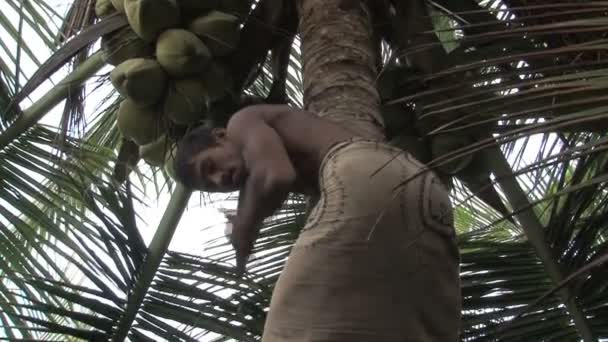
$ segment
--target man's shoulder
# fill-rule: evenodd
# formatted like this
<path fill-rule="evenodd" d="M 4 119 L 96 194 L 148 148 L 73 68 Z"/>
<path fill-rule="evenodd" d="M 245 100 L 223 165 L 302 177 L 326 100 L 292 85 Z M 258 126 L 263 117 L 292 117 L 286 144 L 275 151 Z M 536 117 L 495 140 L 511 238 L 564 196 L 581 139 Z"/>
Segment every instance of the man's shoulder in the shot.
<path fill-rule="evenodd" d="M 227 129 L 239 130 L 246 129 L 258 123 L 265 123 L 272 127 L 278 121 L 302 119 L 304 117 L 308 117 L 312 118 L 315 116 L 302 110 L 291 107 L 287 105 L 271 104 L 257 104 L 245 107 L 234 113 L 228 122 Z"/>
<path fill-rule="evenodd" d="M 313 145 L 317 145 L 327 140 L 350 138 L 352 134 L 334 122 L 319 117 L 305 110 L 298 109 L 287 105 L 263 104 L 256 104 L 244 108 L 235 113 L 228 122 L 227 130 L 235 136 L 245 135 L 251 131 L 255 131 L 254 127 L 260 124 L 268 126 L 275 130 L 283 138 L 292 138 L 286 140 L 304 140 L 298 142 L 298 145 L 305 143 Z"/>
<path fill-rule="evenodd" d="M 227 129 L 233 128 L 231 129 L 239 128 L 244 125 L 248 126 L 257 122 L 267 122 L 268 118 L 268 112 L 272 110 L 277 110 L 267 105 L 250 105 L 239 110 L 232 115 L 227 124 Z"/>

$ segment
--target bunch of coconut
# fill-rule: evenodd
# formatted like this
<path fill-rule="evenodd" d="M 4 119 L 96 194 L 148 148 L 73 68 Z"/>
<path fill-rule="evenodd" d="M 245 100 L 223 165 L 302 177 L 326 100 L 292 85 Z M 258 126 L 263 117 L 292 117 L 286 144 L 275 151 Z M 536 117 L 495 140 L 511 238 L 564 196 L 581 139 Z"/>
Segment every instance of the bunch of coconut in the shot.
<path fill-rule="evenodd" d="M 129 26 L 102 37 L 102 46 L 105 62 L 116 67 L 110 73 L 111 83 L 123 98 L 116 115 L 118 129 L 124 137 L 131 140 L 140 146 L 140 155 L 148 164 L 159 167 L 167 164 L 166 170 L 170 169 L 170 131 L 177 127 L 185 128 L 195 125 L 204 120 L 211 105 L 230 95 L 232 85 L 230 75 L 221 62 L 234 51 L 239 41 L 240 20 L 250 7 L 250 0 L 97 0 L 95 10 L 98 17 L 103 17 L 118 11 L 126 16 Z"/>

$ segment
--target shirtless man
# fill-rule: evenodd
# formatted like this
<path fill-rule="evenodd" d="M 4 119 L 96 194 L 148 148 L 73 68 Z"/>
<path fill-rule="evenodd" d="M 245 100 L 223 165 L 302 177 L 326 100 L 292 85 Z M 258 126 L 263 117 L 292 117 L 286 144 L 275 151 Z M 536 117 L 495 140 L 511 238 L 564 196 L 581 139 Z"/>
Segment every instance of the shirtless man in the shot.
<path fill-rule="evenodd" d="M 408 154 L 381 142 L 356 137 L 338 125 L 307 112 L 282 105 L 257 105 L 244 108 L 232 116 L 226 128 L 197 128 L 186 135 L 178 145 L 176 160 L 176 176 L 185 185 L 198 190 L 214 192 L 240 191 L 237 214 L 233 221 L 232 241 L 237 254 L 237 268 L 243 269 L 264 219 L 276 212 L 291 191 L 318 197 L 317 201 L 294 247 L 274 290 L 262 342 L 272 342 L 445 341 L 458 341 L 460 313 L 459 257 L 455 241 L 451 208 L 447 192 L 435 175 Z"/>

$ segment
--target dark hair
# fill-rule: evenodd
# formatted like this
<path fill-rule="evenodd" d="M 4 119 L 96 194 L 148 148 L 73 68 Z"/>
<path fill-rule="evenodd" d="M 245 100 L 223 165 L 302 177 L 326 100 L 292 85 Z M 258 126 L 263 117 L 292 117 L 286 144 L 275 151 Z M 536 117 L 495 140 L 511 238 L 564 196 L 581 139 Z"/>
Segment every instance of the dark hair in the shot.
<path fill-rule="evenodd" d="M 205 149 L 215 146 L 217 141 L 213 133 L 213 128 L 208 126 L 200 126 L 185 134 L 183 138 L 178 142 L 177 147 L 174 164 L 175 172 L 177 179 L 184 185 L 191 188 L 194 188 L 194 177 L 192 174 L 192 169 L 190 166 L 190 160 L 195 154 Z"/>

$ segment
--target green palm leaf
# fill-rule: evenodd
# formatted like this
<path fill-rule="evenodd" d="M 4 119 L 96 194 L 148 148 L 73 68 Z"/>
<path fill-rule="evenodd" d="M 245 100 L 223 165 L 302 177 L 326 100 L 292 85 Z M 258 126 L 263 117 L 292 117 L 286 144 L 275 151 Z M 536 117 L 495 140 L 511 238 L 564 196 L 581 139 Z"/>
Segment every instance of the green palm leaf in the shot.
<path fill-rule="evenodd" d="M 384 107 L 396 109 L 385 117 L 387 131 L 394 141 L 437 170 L 451 187 L 462 258 L 461 272 L 463 300 L 462 338 L 466 340 L 569 340 L 608 337 L 607 282 L 602 278 L 603 264 L 569 280 L 564 288 L 528 308 L 561 281 L 607 253 L 606 135 L 606 38 L 605 2 L 571 1 L 533 5 L 514 0 L 477 2 L 472 0 L 412 2 L 393 1 L 396 10 L 383 12 L 387 21 L 380 21 L 377 30 L 384 40 L 382 52 L 383 74 L 393 75 L 390 94 L 383 94 Z M 130 181 L 118 186 L 111 176 L 122 140 L 115 126 L 116 94 L 107 90 L 107 76 L 93 79 L 104 65 L 97 53 L 82 59 L 54 89 L 11 105 L 35 71 L 26 65 L 42 66 L 50 53 L 74 43 L 74 32 L 94 22 L 80 10 L 92 2 L 73 1 L 67 14 L 59 15 L 46 1 L 21 2 L 5 0 L 8 10 L 0 15 L 3 35 L 0 44 L 0 237 L 0 319 L 7 338 L 107 340 L 112 339 L 197 341 L 202 339 L 252 341 L 260 338 L 272 289 L 305 219 L 305 199 L 295 196 L 263 227 L 246 278 L 237 278 L 231 265 L 234 256 L 227 240 L 207 241 L 205 257 L 166 250 L 190 193 L 153 170 L 135 170 Z M 285 94 L 290 105 L 303 107 L 302 59 L 293 8 L 267 0 L 259 1 L 244 24 L 240 50 L 227 63 L 236 76 L 237 96 L 247 94 L 255 101 L 279 101 Z M 136 225 L 140 197 L 153 186 L 159 195 L 172 191 L 175 196 L 151 245 L 145 244 Z M 65 123 L 83 113 L 80 139 L 57 128 L 36 124 L 80 85 L 87 84 L 89 98 L 68 98 Z M 465 143 L 437 152 L 428 146 L 441 136 Z M 55 63 L 56 77 L 64 77 L 70 55 Z M 22 35 L 30 31 L 47 51 L 34 48 Z M 547 272 L 547 266 L 558 270 L 558 277 Z M 377 81 L 381 94 L 384 88 L 383 76 Z M 456 164 L 463 166 L 452 172 L 443 172 Z"/>

